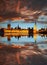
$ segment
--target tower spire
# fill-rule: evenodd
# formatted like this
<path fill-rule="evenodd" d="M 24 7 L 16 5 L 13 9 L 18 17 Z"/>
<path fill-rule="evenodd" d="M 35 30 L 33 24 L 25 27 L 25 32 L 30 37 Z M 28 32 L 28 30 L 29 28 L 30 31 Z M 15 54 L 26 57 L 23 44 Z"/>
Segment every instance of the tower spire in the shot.
<path fill-rule="evenodd" d="M 34 38 L 36 44 L 37 34 L 37 26 L 35 21 L 34 30 Z"/>

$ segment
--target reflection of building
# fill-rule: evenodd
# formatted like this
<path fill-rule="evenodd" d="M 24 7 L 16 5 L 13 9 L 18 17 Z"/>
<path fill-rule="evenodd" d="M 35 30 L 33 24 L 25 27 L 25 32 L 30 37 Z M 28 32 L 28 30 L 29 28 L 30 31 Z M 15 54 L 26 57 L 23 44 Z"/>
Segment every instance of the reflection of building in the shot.
<path fill-rule="evenodd" d="M 38 32 L 42 34 L 47 34 L 47 28 L 45 29 L 46 28 L 41 28 Z"/>
<path fill-rule="evenodd" d="M 7 29 L 4 29 L 4 35 L 7 36 L 5 35 L 16 36 L 14 37 L 19 36 L 28 36 L 28 35 L 33 37 L 33 27 L 31 30 L 30 28 L 26 29 L 21 29 L 18 24 L 18 27 L 13 28 L 15 29 L 11 28 L 11 26 L 12 25 L 8 24 Z"/>
<path fill-rule="evenodd" d="M 1 28 L 0 31 L 0 36 L 4 36 L 4 28 Z"/>
<path fill-rule="evenodd" d="M 33 38 L 33 27 L 31 30 L 30 28 L 26 29 L 21 29 L 18 24 L 18 27 L 13 28 L 15 29 L 11 28 L 11 25 L 9 24 L 8 23 L 7 28 L 1 29 L 0 28 L 0 32 L 3 32 L 1 33 L 0 34 L 0 36 L 7 36 L 7 37 L 9 41 L 12 36 L 17 37 L 18 37 L 19 40 L 19 37 L 24 36 L 30 36 L 28 37 L 32 36 Z"/>
<path fill-rule="evenodd" d="M 30 38 L 31 35 L 33 38 L 33 27 L 32 29 L 28 28 L 29 34 L 28 32 Z"/>
<path fill-rule="evenodd" d="M 47 37 L 47 34 L 38 34 L 42 37 Z"/>
<path fill-rule="evenodd" d="M 28 37 L 32 36 L 32 38 L 35 33 L 36 35 L 36 24 L 34 28 L 22 29 L 18 26 L 20 25 L 17 26 L 19 27 L 11 28 L 11 26 L 12 25 L 8 24 L 6 29 L 5 27 L 3 30 L 4 31 L 3 34 L 5 36 L 9 37 L 8 38 L 9 41 L 12 36 L 17 37 L 18 37 L 18 39 L 22 36 L 28 36 Z M 2 37 L 2 34 L 0 34 L 1 35 Z M 1 31 L 2 33 L 2 30 Z"/>

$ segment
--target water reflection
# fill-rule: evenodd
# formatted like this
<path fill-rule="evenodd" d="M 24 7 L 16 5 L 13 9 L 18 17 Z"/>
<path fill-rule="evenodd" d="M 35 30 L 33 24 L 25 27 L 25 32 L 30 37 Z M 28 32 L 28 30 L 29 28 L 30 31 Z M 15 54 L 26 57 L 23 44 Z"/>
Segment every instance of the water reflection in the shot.
<path fill-rule="evenodd" d="M 35 43 L 35 40 L 37 44 L 38 42 L 47 42 L 47 38 L 45 34 L 43 37 L 38 35 L 37 33 L 36 36 L 33 37 L 23 36 L 19 38 L 19 37 L 11 37 L 11 36 L 8 36 L 8 37 L 0 37 L 0 42 L 5 42 L 9 44 L 9 43 L 22 43 L 22 42 L 24 43 L 24 42 L 26 43 L 26 42 L 33 43 L 34 42 Z M 42 33 L 41 35 L 43 35 Z M 37 36 L 37 37 L 36 37 Z"/>
<path fill-rule="evenodd" d="M 25 43 L 29 42 L 27 43 L 35 42 L 33 43 L 43 42 L 47 42 L 47 28 L 43 28 L 43 27 L 39 29 L 37 27 L 36 22 L 33 27 L 28 27 L 28 26 L 27 24 L 25 28 L 21 28 L 18 24 L 18 26 L 14 28 L 12 28 L 10 23 L 9 25 L 8 23 L 7 28 L 1 28 L 0 31 L 0 37 L 1 35 L 0 39 L 1 38 L 0 42 L 5 42 L 9 44 L 9 43 L 13 44 L 11 43 L 23 43 L 21 42 Z M 16 24 L 16 23 L 15 22 L 15 24 Z M 19 24 L 20 24 L 20 23 L 19 22 Z M 25 23 L 24 22 L 24 24 L 25 24 Z M 29 23 L 28 22 L 28 24 L 29 24 Z M 32 23 L 31 24 L 32 26 Z M 44 25 L 44 24 L 43 23 L 43 25 Z M 26 29 L 26 27 L 27 27 L 27 28 Z"/>
<path fill-rule="evenodd" d="M 0 64 L 2 65 L 6 64 L 4 65 L 47 65 L 47 28 L 44 27 L 44 29 L 43 26 L 40 25 L 42 28 L 39 28 L 39 25 L 37 28 L 36 24 L 34 25 L 35 24 L 28 24 L 30 23 L 26 24 L 24 22 L 25 25 L 22 24 L 21 23 L 18 24 L 14 23 L 16 24 L 12 24 L 12 22 L 10 26 L 10 24 L 6 25 L 9 27 L 4 27 L 0 28 L 0 54 L 1 58 L 0 62 L 2 62 Z M 21 24 L 22 25 L 21 26 L 20 28 L 19 24 Z M 16 28 L 14 25 L 18 26 Z M 15 28 L 11 27 L 14 26 L 14 27 Z M 2 25 L 4 25 L 3 23 Z M 31 25 L 31 27 L 29 26 Z M 23 29 L 22 27 L 23 25 Z M 27 27 L 24 27 L 25 26 Z"/>
<path fill-rule="evenodd" d="M 47 49 L 45 48 L 44 48 L 45 47 L 40 44 L 39 45 L 37 44 L 27 44 L 23 46 L 17 45 L 10 45 L 0 44 L 0 54 L 1 58 L 0 62 L 2 62 L 0 64 L 5 65 L 3 64 L 8 65 L 6 64 L 11 65 L 9 64 L 16 65 L 29 65 L 27 64 L 31 65 L 34 64 L 34 65 L 38 64 L 41 65 L 46 64 L 47 65 Z M 39 47 L 40 47 L 40 48 L 39 49 Z M 42 48 L 43 47 L 43 50 Z M 5 59 L 5 60 L 4 61 L 4 59 Z M 23 62 L 23 60 L 24 60 L 24 61 Z"/>

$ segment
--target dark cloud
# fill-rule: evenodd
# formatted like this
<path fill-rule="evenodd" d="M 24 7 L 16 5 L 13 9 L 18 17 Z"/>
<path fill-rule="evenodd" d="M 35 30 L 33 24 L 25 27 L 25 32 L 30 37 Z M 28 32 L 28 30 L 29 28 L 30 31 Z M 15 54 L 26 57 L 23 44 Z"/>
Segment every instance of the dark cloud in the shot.
<path fill-rule="evenodd" d="M 24 0 L 27 2 L 27 6 L 30 8 L 31 6 L 33 10 L 37 10 L 36 9 L 38 10 L 41 9 L 46 6 L 47 6 L 47 0 Z"/>
<path fill-rule="evenodd" d="M 18 16 L 20 15 L 16 12 L 16 8 L 17 4 L 16 5 L 17 1 L 18 0 L 0 0 L 0 16 L 5 17 L 13 17 Z"/>
<path fill-rule="evenodd" d="M 32 8 L 35 9 L 41 9 L 47 5 L 47 0 L 33 0 L 31 6 L 32 4 Z"/>
<path fill-rule="evenodd" d="M 21 15 L 19 13 L 18 15 L 16 9 L 18 0 L 0 0 L 0 16 L 7 17 L 13 17 Z M 29 9 L 36 10 L 40 10 L 45 7 L 47 7 L 47 0 L 19 0 L 21 1 L 20 8 L 24 7 L 25 6 L 29 7 L 27 8 Z"/>

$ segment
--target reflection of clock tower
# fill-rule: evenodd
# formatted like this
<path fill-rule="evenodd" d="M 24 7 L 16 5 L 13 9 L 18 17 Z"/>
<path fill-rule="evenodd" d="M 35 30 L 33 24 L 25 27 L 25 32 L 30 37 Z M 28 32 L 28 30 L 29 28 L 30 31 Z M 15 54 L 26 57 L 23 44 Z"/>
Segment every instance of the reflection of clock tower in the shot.
<path fill-rule="evenodd" d="M 34 29 L 33 34 L 34 32 L 34 39 L 36 42 L 37 36 L 37 26 L 35 21 Z"/>

